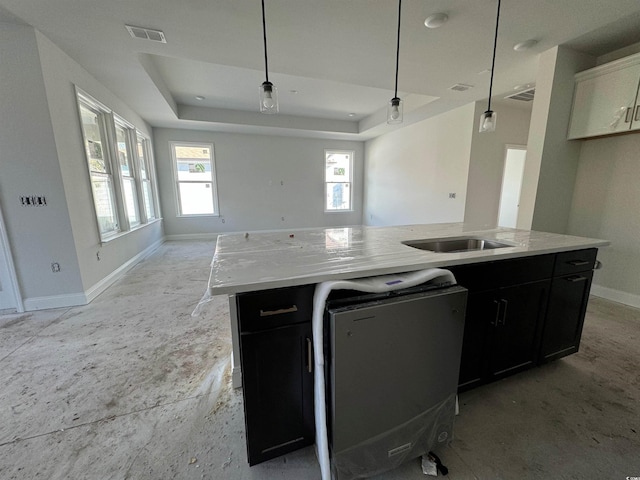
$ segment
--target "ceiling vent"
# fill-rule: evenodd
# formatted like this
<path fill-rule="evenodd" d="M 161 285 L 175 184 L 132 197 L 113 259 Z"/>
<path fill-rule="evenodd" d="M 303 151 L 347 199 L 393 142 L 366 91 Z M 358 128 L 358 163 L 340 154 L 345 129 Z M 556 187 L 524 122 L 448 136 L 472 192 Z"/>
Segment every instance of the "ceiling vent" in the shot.
<path fill-rule="evenodd" d="M 459 92 L 463 92 L 475 87 L 472 85 L 470 85 L 458 83 L 448 88 L 451 90 Z"/>
<path fill-rule="evenodd" d="M 156 42 L 163 43 L 167 43 L 165 35 L 162 31 L 137 26 L 125 25 L 127 30 L 133 38 L 144 39 Z"/>
<path fill-rule="evenodd" d="M 535 88 L 531 88 L 526 90 L 510 95 L 504 98 L 511 99 L 520 101 L 524 101 L 528 102 L 534 100 Z"/>

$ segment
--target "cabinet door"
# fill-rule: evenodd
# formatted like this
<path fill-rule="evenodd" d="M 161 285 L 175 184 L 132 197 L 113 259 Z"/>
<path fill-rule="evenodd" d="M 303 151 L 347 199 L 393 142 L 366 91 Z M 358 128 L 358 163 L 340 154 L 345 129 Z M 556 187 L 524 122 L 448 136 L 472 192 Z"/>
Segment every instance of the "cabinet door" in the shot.
<path fill-rule="evenodd" d="M 541 329 L 543 325 L 550 280 L 546 280 L 500 289 L 492 299 L 493 316 L 490 320 L 488 340 L 488 356 L 489 360 L 488 371 L 489 379 L 497 379 L 531 367 L 536 363 Z"/>
<path fill-rule="evenodd" d="M 640 64 L 637 64 L 605 72 L 593 77 L 577 81 L 568 138 L 572 139 L 609 134 L 626 131 L 631 128 L 631 121 L 633 117 L 640 76 Z"/>
<path fill-rule="evenodd" d="M 310 348 L 312 335 L 311 324 L 308 322 L 260 332 L 241 335 L 241 345 L 244 403 L 249 465 L 253 465 L 312 444 L 314 440 L 313 386 L 312 360 Z"/>
<path fill-rule="evenodd" d="M 494 291 L 479 293 L 470 293 L 468 296 L 465 320 L 463 341 L 458 386 L 459 392 L 471 389 L 484 383 L 486 366 L 486 351 L 487 333 L 491 321 L 495 316 Z"/>
<path fill-rule="evenodd" d="M 593 272 L 588 271 L 581 273 L 554 278 L 552 282 L 547 313 L 544 327 L 541 350 L 541 361 L 545 362 L 560 358 L 578 351 Z"/>

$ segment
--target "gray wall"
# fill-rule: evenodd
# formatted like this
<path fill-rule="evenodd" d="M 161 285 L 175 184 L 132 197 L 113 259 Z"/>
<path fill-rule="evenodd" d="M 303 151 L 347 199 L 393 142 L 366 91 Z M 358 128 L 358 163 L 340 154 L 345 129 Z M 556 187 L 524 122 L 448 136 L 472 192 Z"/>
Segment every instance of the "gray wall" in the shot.
<path fill-rule="evenodd" d="M 459 222 L 463 220 L 471 145 L 474 105 L 469 104 L 437 116 L 402 128 L 368 141 L 366 147 L 365 209 L 363 223 L 370 225 L 392 225 L 428 223 Z M 456 193 L 455 198 L 450 198 L 449 193 Z"/>
<path fill-rule="evenodd" d="M 536 95 L 532 112 L 518 223 L 518 227 L 558 233 L 566 233 L 581 145 L 577 142 L 566 140 L 574 90 L 574 74 L 595 64 L 595 58 L 571 50 L 564 47 L 555 47 L 540 55 L 536 86 Z"/>
<path fill-rule="evenodd" d="M 480 115 L 486 110 L 487 102 L 476 102 L 475 107 L 471 153 L 464 220 L 479 225 L 485 225 L 491 228 L 497 225 L 502 184 L 506 146 L 510 144 L 515 145 L 527 145 L 531 113 L 529 109 L 512 107 L 501 104 L 494 104 L 493 109 L 498 113 L 498 120 L 495 132 L 490 134 L 478 132 Z"/>
<path fill-rule="evenodd" d="M 38 50 L 35 31 L 31 27 L 0 23 L 0 113 L 0 197 L 22 297 L 27 305 L 32 298 L 60 296 L 82 292 L 82 285 L 57 153 Z M 25 195 L 44 195 L 48 204 L 44 207 L 22 207 L 18 198 Z M 51 262 L 58 262 L 61 266 L 60 273 L 52 273 Z"/>
<path fill-rule="evenodd" d="M 162 241 L 162 223 L 158 222 L 122 236 L 102 245 L 98 234 L 74 91 L 74 83 L 112 108 L 143 131 L 149 132 L 148 126 L 102 85 L 40 33 L 28 26 L 0 23 L 0 45 L 2 62 L 0 73 L 0 197 L 20 290 L 27 310 L 81 304 L 105 286 L 105 279 L 137 256 Z M 18 198 L 25 195 L 41 195 L 46 197 L 47 205 L 43 207 L 22 207 Z M 60 263 L 60 273 L 52 273 L 51 262 Z M 101 262 L 95 255 L 101 251 Z"/>
<path fill-rule="evenodd" d="M 166 236 L 175 236 L 278 229 L 352 225 L 361 223 L 362 212 L 363 158 L 364 144 L 360 142 L 222 133 L 189 130 L 153 128 L 157 170 Z M 178 217 L 172 160 L 169 145 L 169 141 L 209 142 L 214 144 L 214 149 L 220 217 Z M 354 150 L 353 212 L 324 213 L 324 149 Z"/>
<path fill-rule="evenodd" d="M 50 112 L 56 112 L 51 118 L 73 234 L 73 238 L 84 290 L 88 290 L 132 258 L 163 238 L 162 223 L 158 221 L 101 244 L 95 217 L 87 164 L 81 134 L 81 127 L 76 105 L 74 84 L 107 106 L 147 136 L 151 136 L 151 129 L 146 122 L 67 55 L 37 31 L 37 38 Z M 100 251 L 100 262 L 95 254 Z"/>
<path fill-rule="evenodd" d="M 640 151 L 640 133 L 582 141 L 580 157 L 568 230 L 570 234 L 606 239 L 612 242 L 610 246 L 600 249 L 598 259 L 603 262 L 604 268 L 596 272 L 594 282 L 599 288 L 595 288 L 593 292 L 640 308 L 640 189 L 638 185 L 640 177 L 640 164 L 638 152 Z"/>

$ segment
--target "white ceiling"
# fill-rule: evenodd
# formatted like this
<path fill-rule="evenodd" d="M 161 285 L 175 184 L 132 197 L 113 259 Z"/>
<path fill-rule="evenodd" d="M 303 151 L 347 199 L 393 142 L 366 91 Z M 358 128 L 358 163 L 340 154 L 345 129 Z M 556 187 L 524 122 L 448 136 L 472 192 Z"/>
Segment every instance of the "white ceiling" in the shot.
<path fill-rule="evenodd" d="M 264 65 L 260 0 L 0 0 L 0 21 L 24 22 L 37 28 L 154 126 L 206 129 L 210 130 L 366 139 L 392 129 L 384 121 L 386 103 L 393 96 L 398 3 L 392 0 L 265 0 L 270 78 L 279 90 L 280 115 L 258 114 L 258 88 L 264 79 Z M 497 1 L 493 0 L 404 0 L 400 53 L 399 94 L 405 102 L 405 125 L 487 96 Z M 633 0 L 502 0 L 494 90 L 498 99 L 514 92 L 513 86 L 535 82 L 538 53 L 562 44 L 596 56 L 640 41 L 640 2 Z M 167 45 L 129 37 L 125 23 L 164 31 Z M 450 21 L 439 29 L 424 28 L 424 19 L 435 12 L 447 12 Z M 530 38 L 540 42 L 528 52 L 515 52 L 512 46 Z M 463 93 L 448 90 L 456 82 L 475 86 Z M 198 94 L 207 98 L 201 101 L 194 99 Z"/>

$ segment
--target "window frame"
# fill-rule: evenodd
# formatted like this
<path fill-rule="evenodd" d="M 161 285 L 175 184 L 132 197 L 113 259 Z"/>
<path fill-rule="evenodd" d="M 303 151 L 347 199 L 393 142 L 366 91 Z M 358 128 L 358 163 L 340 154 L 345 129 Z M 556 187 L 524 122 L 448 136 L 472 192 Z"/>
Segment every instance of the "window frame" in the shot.
<path fill-rule="evenodd" d="M 353 203 L 353 192 L 354 164 L 355 150 L 329 149 L 324 149 L 324 168 L 323 172 L 324 180 L 324 188 L 323 199 L 324 213 L 345 213 L 354 212 Z M 327 168 L 327 157 L 331 154 L 349 154 L 349 182 L 337 182 L 333 181 L 331 182 L 327 181 L 327 176 L 326 172 Z M 337 209 L 327 208 L 328 183 L 341 183 L 349 185 L 349 209 Z"/>
<path fill-rule="evenodd" d="M 153 157 L 151 146 L 151 141 L 147 136 L 136 130 L 136 141 L 135 145 L 138 170 L 139 189 L 139 193 L 142 203 L 141 213 L 147 223 L 157 220 L 161 217 L 159 209 L 157 193 L 155 187 L 155 175 Z M 142 161 L 144 164 L 146 174 L 146 178 L 143 178 L 142 171 L 143 166 L 140 161 L 140 156 L 138 153 L 138 144 L 142 143 L 142 152 L 143 156 Z M 144 184 L 148 184 L 148 188 L 150 199 L 145 198 Z M 152 215 L 150 216 L 147 211 L 147 203 L 151 205 Z"/>
<path fill-rule="evenodd" d="M 87 173 L 91 191 L 96 229 L 100 243 L 104 244 L 116 238 L 155 222 L 161 219 L 158 201 L 154 162 L 150 139 L 146 134 L 137 130 L 135 126 L 75 85 L 76 104 Z M 103 160 L 107 173 L 97 172 L 92 170 L 82 113 L 82 106 L 98 115 Z M 93 181 L 94 176 L 107 178 L 110 184 L 109 193 L 116 229 L 104 232 L 101 228 Z M 139 137 L 144 140 L 147 173 L 155 215 L 154 219 L 147 216 L 143 197 L 141 173 L 137 149 L 137 142 Z M 123 175 L 120 164 L 116 127 L 124 129 L 129 168 L 129 175 Z M 130 182 L 133 187 L 134 195 L 133 200 L 137 213 L 138 222 L 130 222 L 127 210 L 127 197 L 125 193 L 125 182 Z"/>
<path fill-rule="evenodd" d="M 116 236 L 122 232 L 121 216 L 118 208 L 117 195 L 111 159 L 111 136 L 109 130 L 109 125 L 111 118 L 111 110 L 107 107 L 78 89 L 77 90 L 77 108 L 85 160 L 93 203 L 93 207 L 96 223 L 96 227 L 99 238 L 103 241 Z M 106 172 L 100 172 L 92 170 L 87 145 L 88 142 L 82 118 L 81 105 L 98 115 L 99 130 L 101 135 L 101 144 L 102 154 Z M 97 197 L 94 188 L 94 176 L 106 179 L 109 186 L 108 191 L 110 195 L 110 200 L 112 212 L 115 222 L 115 229 L 106 231 L 103 231 L 100 225 L 98 209 L 96 202 Z"/>
<path fill-rule="evenodd" d="M 124 176 L 121 166 L 119 156 L 114 155 L 113 161 L 117 167 L 121 193 L 120 197 L 122 200 L 123 218 L 126 219 L 127 225 L 126 231 L 134 229 L 143 224 L 141 213 L 138 183 L 138 173 L 137 156 L 134 151 L 133 146 L 133 141 L 136 131 L 135 127 L 117 114 L 113 113 L 113 151 L 119 154 L 120 150 L 118 144 L 117 128 L 123 129 L 129 174 Z M 133 190 L 133 194 L 134 212 L 137 219 L 134 223 L 131 220 L 127 202 L 125 182 L 131 183 Z"/>
<path fill-rule="evenodd" d="M 173 140 L 168 142 L 171 155 L 172 168 L 174 176 L 174 187 L 175 197 L 176 217 L 219 217 L 220 213 L 218 199 L 217 176 L 216 172 L 215 159 L 214 144 L 209 142 L 197 142 Z M 196 147 L 200 147 L 209 148 L 210 153 L 211 173 L 211 181 L 189 181 L 179 180 L 178 169 L 175 146 Z M 189 214 L 182 213 L 182 207 L 180 191 L 180 183 L 212 183 L 211 193 L 213 213 Z"/>

